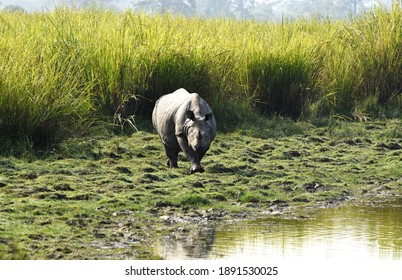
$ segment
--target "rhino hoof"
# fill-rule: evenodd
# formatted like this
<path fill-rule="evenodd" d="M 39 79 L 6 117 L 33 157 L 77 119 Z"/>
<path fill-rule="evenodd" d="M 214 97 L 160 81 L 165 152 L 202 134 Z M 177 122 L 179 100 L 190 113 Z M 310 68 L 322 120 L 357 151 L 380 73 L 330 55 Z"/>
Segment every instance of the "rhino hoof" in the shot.
<path fill-rule="evenodd" d="M 178 164 L 177 161 L 173 161 L 169 160 L 167 162 L 167 166 L 170 168 L 178 168 Z"/>
<path fill-rule="evenodd" d="M 202 166 L 198 165 L 195 165 L 190 168 L 190 173 L 192 174 L 198 172 L 202 173 L 206 171 L 205 170 Z"/>

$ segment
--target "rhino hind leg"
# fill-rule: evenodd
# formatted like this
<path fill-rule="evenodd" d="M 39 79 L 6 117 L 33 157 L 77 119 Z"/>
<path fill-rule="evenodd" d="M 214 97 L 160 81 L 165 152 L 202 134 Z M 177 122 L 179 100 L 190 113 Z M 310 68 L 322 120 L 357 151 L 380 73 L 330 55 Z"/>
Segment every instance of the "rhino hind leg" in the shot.
<path fill-rule="evenodd" d="M 165 152 L 168 158 L 167 165 L 171 168 L 178 168 L 178 155 L 179 151 L 165 145 L 164 144 Z"/>

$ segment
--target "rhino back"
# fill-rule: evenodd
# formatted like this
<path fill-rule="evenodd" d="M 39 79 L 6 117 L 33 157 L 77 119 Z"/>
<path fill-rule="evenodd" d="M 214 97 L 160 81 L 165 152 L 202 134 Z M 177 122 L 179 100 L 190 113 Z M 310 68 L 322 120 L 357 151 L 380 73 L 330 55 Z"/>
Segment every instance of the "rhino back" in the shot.
<path fill-rule="evenodd" d="M 175 129 L 177 120 L 177 113 L 182 104 L 188 101 L 190 94 L 184 89 L 180 89 L 172 93 L 165 95 L 158 99 L 155 105 L 153 112 L 152 119 L 153 125 L 155 129 L 159 135 L 163 143 L 170 146 L 177 144 Z"/>

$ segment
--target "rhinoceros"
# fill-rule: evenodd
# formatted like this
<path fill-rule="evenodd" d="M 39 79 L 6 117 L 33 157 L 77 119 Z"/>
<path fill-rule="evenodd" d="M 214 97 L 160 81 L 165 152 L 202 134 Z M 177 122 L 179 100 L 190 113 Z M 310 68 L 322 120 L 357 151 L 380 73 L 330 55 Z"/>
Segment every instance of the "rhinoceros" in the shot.
<path fill-rule="evenodd" d="M 216 122 L 212 110 L 205 100 L 200 97 L 197 93 L 190 93 L 186 90 L 182 88 L 172 93 L 164 95 L 156 101 L 152 116 L 153 125 L 163 144 L 168 158 L 168 167 L 173 168 L 178 168 L 178 152 L 183 151 L 191 164 L 190 173 L 201 172 L 205 171 L 200 162 L 207 151 L 216 134 Z"/>

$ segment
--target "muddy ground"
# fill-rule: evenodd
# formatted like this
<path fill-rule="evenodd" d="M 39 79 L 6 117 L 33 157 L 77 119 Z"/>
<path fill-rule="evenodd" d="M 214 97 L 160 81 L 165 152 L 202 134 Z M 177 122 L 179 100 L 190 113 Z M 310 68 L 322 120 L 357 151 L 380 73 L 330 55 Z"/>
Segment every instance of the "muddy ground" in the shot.
<path fill-rule="evenodd" d="M 128 136 L 108 136 L 74 139 L 64 142 L 56 149 L 41 156 L 29 154 L 20 157 L 0 156 L 0 259 L 160 259 L 153 249 L 155 238 L 180 231 L 181 237 L 192 228 L 215 223 L 223 223 L 237 219 L 249 219 L 269 215 L 285 218 L 303 219 L 313 217 L 315 209 L 322 207 L 337 207 L 349 202 L 372 202 L 402 195 L 402 123 L 396 119 L 382 122 L 358 123 L 343 122 L 321 125 L 309 123 L 285 124 L 275 128 L 281 133 L 266 134 L 244 129 L 230 133 L 219 133 L 203 161 L 206 173 L 189 175 L 189 164 L 181 154 L 179 169 L 168 169 L 162 146 L 157 135 L 151 132 L 140 131 Z"/>

